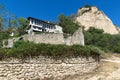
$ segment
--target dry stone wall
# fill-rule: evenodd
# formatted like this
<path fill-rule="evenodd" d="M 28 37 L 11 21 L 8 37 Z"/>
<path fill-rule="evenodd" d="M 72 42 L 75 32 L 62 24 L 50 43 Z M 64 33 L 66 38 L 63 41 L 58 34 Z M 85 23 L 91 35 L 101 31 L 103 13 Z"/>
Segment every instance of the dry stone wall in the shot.
<path fill-rule="evenodd" d="M 38 34 L 30 35 L 28 34 L 23 36 L 23 39 L 26 41 L 32 41 L 36 43 L 42 43 L 57 44 L 61 44 L 72 45 L 77 44 L 85 46 L 84 45 L 84 35 L 81 28 L 79 28 L 74 34 L 66 39 L 64 37 L 62 33 L 56 33 L 58 34 L 52 33 L 46 33 Z"/>
<path fill-rule="evenodd" d="M 84 36 L 83 32 L 81 28 L 79 28 L 74 34 L 66 39 L 65 38 L 65 43 L 68 45 L 78 44 L 84 46 Z"/>
<path fill-rule="evenodd" d="M 59 33 L 44 33 L 40 34 L 28 35 L 30 34 L 26 35 L 23 36 L 23 37 L 25 41 L 32 41 L 36 43 L 43 43 L 56 44 L 64 44 L 64 39 L 63 34 Z"/>
<path fill-rule="evenodd" d="M 81 28 L 79 28 L 74 34 L 66 39 L 64 38 L 63 33 L 48 33 L 34 34 L 27 34 L 17 38 L 12 38 L 7 40 L 3 40 L 3 48 L 9 48 L 13 47 L 14 43 L 14 42 L 18 41 L 22 39 L 25 41 L 29 41 L 37 43 L 41 43 L 52 44 L 61 44 L 72 45 L 77 44 L 85 46 L 84 45 L 84 36 L 83 32 Z M 7 45 L 6 43 L 7 41 Z"/>
<path fill-rule="evenodd" d="M 16 59 L 11 59 L 0 61 L 0 80 L 64 80 L 66 76 L 70 75 L 74 76 L 73 75 L 79 74 L 83 75 L 82 74 L 90 71 L 96 68 L 97 66 L 95 61 L 93 60 L 95 59 L 89 58 L 91 59 L 87 60 L 84 58 L 72 58 L 63 60 L 59 60 L 57 61 L 49 58 L 41 57 L 40 55 L 40 57 L 32 59 L 27 59 L 22 63 L 21 64 L 20 60 Z"/>
<path fill-rule="evenodd" d="M 21 37 L 17 37 L 19 38 L 11 38 L 7 40 L 3 40 L 3 48 L 9 48 L 13 47 L 14 43 L 14 42 L 19 41 Z"/>

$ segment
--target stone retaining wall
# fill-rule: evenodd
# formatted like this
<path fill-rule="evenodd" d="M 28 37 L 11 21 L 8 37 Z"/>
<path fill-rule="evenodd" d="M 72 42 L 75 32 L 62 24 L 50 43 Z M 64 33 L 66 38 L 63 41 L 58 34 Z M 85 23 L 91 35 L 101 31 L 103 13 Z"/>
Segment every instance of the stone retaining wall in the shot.
<path fill-rule="evenodd" d="M 85 45 L 84 40 L 84 36 L 83 32 L 81 28 L 79 28 L 74 34 L 66 39 L 65 40 L 65 44 L 68 45 L 74 45 L 75 44 L 84 46 Z"/>
<path fill-rule="evenodd" d="M 96 68 L 97 66 L 95 65 L 97 65 L 95 61 L 91 58 L 90 57 L 89 61 L 84 58 L 74 58 L 63 60 L 58 60 L 58 61 L 48 58 L 40 57 L 42 58 L 38 57 L 40 58 L 33 59 L 27 60 L 29 59 L 24 60 L 27 62 L 20 62 L 20 60 L 14 59 L 9 59 L 8 61 L 4 60 L 5 61 L 0 61 L 0 80 L 46 80 L 44 79 L 53 80 L 63 80 L 66 76 L 70 75 L 81 74 L 88 72 Z"/>
<path fill-rule="evenodd" d="M 16 38 L 12 38 L 7 40 L 3 40 L 3 48 L 12 48 L 14 44 L 14 42 L 18 41 L 22 39 L 25 41 L 30 41 L 36 43 L 40 43 L 55 44 L 59 44 L 74 45 L 76 44 L 84 46 L 85 45 L 84 42 L 84 36 L 83 32 L 81 28 L 79 28 L 73 35 L 68 37 L 69 38 L 64 38 L 63 33 L 48 33 L 34 34 L 26 34 L 20 37 Z M 7 45 L 6 43 L 7 41 Z"/>
<path fill-rule="evenodd" d="M 68 37 L 68 38 L 65 39 L 63 35 L 63 33 L 44 33 L 38 34 L 28 35 L 28 34 L 23 36 L 23 39 L 26 41 L 32 41 L 36 43 L 42 43 L 57 44 L 61 44 L 72 45 L 76 44 L 84 46 L 84 36 L 83 32 L 81 28 L 79 28 L 73 35 Z"/>
<path fill-rule="evenodd" d="M 29 35 L 24 35 L 23 38 L 25 41 L 32 41 L 36 43 L 43 43 L 56 44 L 64 44 L 64 39 L 63 34 L 58 33 L 60 34 L 56 33 L 57 34 L 53 33 L 40 33 L 42 34 L 37 34 L 31 35 L 27 34 Z"/>

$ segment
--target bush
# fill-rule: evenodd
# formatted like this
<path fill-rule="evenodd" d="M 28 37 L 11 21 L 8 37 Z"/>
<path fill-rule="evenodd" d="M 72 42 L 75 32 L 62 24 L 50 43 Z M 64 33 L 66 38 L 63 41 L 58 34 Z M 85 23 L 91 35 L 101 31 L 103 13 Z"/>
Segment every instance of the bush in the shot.
<path fill-rule="evenodd" d="M 1 53 L 0 55 L 3 56 L 8 55 L 5 57 L 13 57 L 23 59 L 29 57 L 33 57 L 42 55 L 48 57 L 50 57 L 54 59 L 61 59 L 75 57 L 84 57 L 88 59 L 89 57 L 93 57 L 100 56 L 101 52 L 97 49 L 93 47 L 89 46 L 85 46 L 75 45 L 71 46 L 63 45 L 59 45 L 43 44 L 36 44 L 32 42 L 29 42 L 20 41 L 16 42 L 13 48 L 4 50 L 2 52 L 2 50 L 0 51 Z"/>
<path fill-rule="evenodd" d="M 75 23 L 70 16 L 66 16 L 63 14 L 59 16 L 59 25 L 63 28 L 63 32 L 68 34 L 72 34 L 80 27 L 79 24 Z"/>
<path fill-rule="evenodd" d="M 109 51 L 111 52 L 120 53 L 120 46 L 119 48 L 120 44 L 119 45 L 120 41 L 120 34 L 112 35 L 103 33 L 103 30 L 92 28 L 88 29 L 90 30 L 84 32 L 85 34 L 85 44 L 88 45 L 93 45 L 98 47 L 106 52 L 110 52 Z"/>
<path fill-rule="evenodd" d="M 83 7 L 87 8 L 91 8 L 92 7 L 88 4 L 87 4 Z"/>
<path fill-rule="evenodd" d="M 0 60 L 4 59 L 6 57 L 5 50 L 6 49 L 0 49 Z"/>

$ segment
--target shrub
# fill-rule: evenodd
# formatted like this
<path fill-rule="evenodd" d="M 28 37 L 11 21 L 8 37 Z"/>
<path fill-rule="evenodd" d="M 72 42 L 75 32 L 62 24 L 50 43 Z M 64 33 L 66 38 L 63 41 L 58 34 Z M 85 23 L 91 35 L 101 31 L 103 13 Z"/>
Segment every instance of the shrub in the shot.
<path fill-rule="evenodd" d="M 68 34 L 72 34 L 80 27 L 79 24 L 74 22 L 70 16 L 66 16 L 63 14 L 62 13 L 59 17 L 59 25 L 63 28 L 63 32 Z"/>
<path fill-rule="evenodd" d="M 0 60 L 4 59 L 6 57 L 5 52 L 5 50 L 4 49 L 0 49 Z"/>
<path fill-rule="evenodd" d="M 2 53 L 0 54 L 1 56 L 12 57 L 18 58 L 22 59 L 21 58 L 23 59 L 29 57 L 33 57 L 42 55 L 48 57 L 50 57 L 54 59 L 62 59 L 74 57 L 84 57 L 88 59 L 90 56 L 93 57 L 100 56 L 101 54 L 100 50 L 97 48 L 92 47 L 94 46 L 90 47 L 92 46 L 85 46 L 75 45 L 71 46 L 63 45 L 59 45 L 43 44 L 36 44 L 32 42 L 29 42 L 19 41 L 17 42 L 16 42 L 13 48 L 9 49 L 5 49 L 5 51 L 3 48 L 0 52 Z"/>
<path fill-rule="evenodd" d="M 106 52 L 110 52 L 109 51 L 111 52 L 120 53 L 120 46 L 119 48 L 120 44 L 119 45 L 120 41 L 120 34 L 112 35 L 103 33 L 103 30 L 92 28 L 88 29 L 90 30 L 84 32 L 85 34 L 85 41 L 86 45 L 93 45 L 98 47 Z"/>
<path fill-rule="evenodd" d="M 92 7 L 88 4 L 87 4 L 83 7 L 87 8 L 91 8 Z"/>

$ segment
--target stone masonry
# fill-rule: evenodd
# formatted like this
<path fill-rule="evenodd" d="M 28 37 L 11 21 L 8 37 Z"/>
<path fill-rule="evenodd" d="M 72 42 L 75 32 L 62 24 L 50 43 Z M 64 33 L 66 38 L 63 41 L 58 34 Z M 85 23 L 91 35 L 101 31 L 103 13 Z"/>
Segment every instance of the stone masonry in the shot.
<path fill-rule="evenodd" d="M 29 35 L 29 34 L 23 36 L 23 39 L 26 41 L 32 41 L 36 43 L 43 43 L 56 44 L 64 44 L 64 38 L 62 33 L 42 33 L 40 34 Z"/>
<path fill-rule="evenodd" d="M 91 59 L 87 60 L 84 58 L 73 58 L 62 60 L 54 60 L 49 58 L 45 58 L 40 56 L 37 58 L 31 59 L 27 59 L 23 62 L 19 61 L 21 60 L 15 59 L 11 59 L 0 61 L 0 80 L 65 80 L 66 75 L 67 76 L 79 74 L 81 75 L 87 72 L 91 71 L 97 67 L 96 62 L 95 63 L 94 59 L 90 58 Z"/>
<path fill-rule="evenodd" d="M 16 38 L 9 39 L 7 40 L 3 40 L 3 47 L 5 48 L 9 48 L 13 47 L 14 42 L 18 41 L 22 39 L 25 41 L 30 41 L 35 43 L 39 43 L 54 44 L 61 44 L 72 45 L 76 44 L 84 46 L 84 36 L 83 32 L 81 28 L 79 28 L 73 35 L 68 37 L 67 40 L 65 37 L 64 39 L 63 33 L 48 33 L 34 34 L 26 34 L 20 37 Z M 9 43 L 5 44 L 5 42 L 6 41 Z"/>
<path fill-rule="evenodd" d="M 84 46 L 84 35 L 81 28 L 79 28 L 74 34 L 66 39 L 64 38 L 63 33 L 48 33 L 36 34 L 30 35 L 28 34 L 23 36 L 23 39 L 26 41 L 32 41 L 36 43 L 41 43 L 56 44 L 61 44 L 72 45 L 76 44 Z"/>
<path fill-rule="evenodd" d="M 84 40 L 84 35 L 81 28 L 79 28 L 74 34 L 66 39 L 65 40 L 65 44 L 68 45 L 72 45 L 76 44 L 84 46 L 85 45 Z"/>

